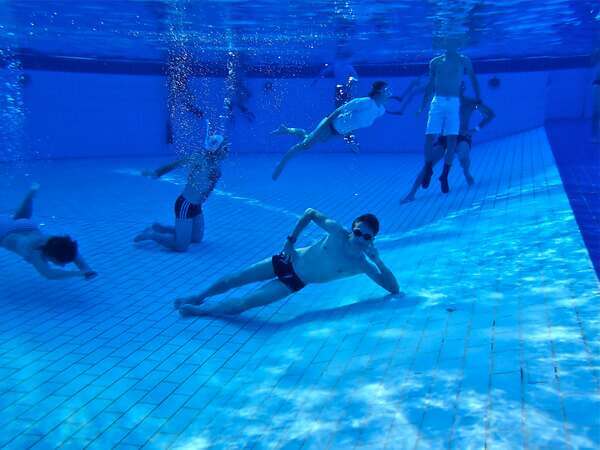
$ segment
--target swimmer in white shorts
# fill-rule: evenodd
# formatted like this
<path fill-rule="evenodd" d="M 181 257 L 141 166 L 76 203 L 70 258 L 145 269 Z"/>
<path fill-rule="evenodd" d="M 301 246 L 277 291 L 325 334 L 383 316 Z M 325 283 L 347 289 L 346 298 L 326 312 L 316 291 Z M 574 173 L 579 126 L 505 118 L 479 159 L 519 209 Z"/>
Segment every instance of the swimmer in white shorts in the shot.
<path fill-rule="evenodd" d="M 323 119 L 313 131 L 308 133 L 303 129 L 287 127 L 283 124 L 271 134 L 290 134 L 300 137 L 302 141 L 290 148 L 278 164 L 272 175 L 273 180 L 277 179 L 290 159 L 307 150 L 319 142 L 324 142 L 336 137 L 342 137 L 352 134 L 355 130 L 371 126 L 375 120 L 386 113 L 384 106 L 391 96 L 391 92 L 386 81 L 377 81 L 373 83 L 371 91 L 368 96 L 354 99 L 336 109 L 333 113 Z"/>
<path fill-rule="evenodd" d="M 470 172 L 470 167 L 471 161 L 470 157 L 473 135 L 478 132 L 495 118 L 495 113 L 489 106 L 477 101 L 473 98 L 465 96 L 465 87 L 464 82 L 461 85 L 460 110 L 460 132 L 457 138 L 456 151 L 459 161 L 462 167 L 465 178 L 469 186 L 473 185 L 474 179 Z M 443 158 L 447 150 L 448 142 L 447 136 L 439 136 L 433 147 L 433 157 L 432 164 L 434 165 Z M 407 203 L 413 201 L 416 193 L 421 186 L 424 174 L 422 168 L 418 174 L 409 193 L 403 199 L 401 203 Z M 476 109 L 483 118 L 478 125 L 473 128 L 470 127 L 471 118 Z"/>
<path fill-rule="evenodd" d="M 460 127 L 460 95 L 462 78 L 465 73 L 469 76 L 474 90 L 476 103 L 481 103 L 480 90 L 470 59 L 466 56 L 458 53 L 458 39 L 447 38 L 445 43 L 446 50 L 443 55 L 433 58 L 430 63 L 429 81 L 426 88 L 419 114 L 425 108 L 432 94 L 433 98 L 430 105 L 427 125 L 425 147 L 425 164 L 423 170 L 422 188 L 428 188 L 433 172 L 433 165 L 434 157 L 433 152 L 434 144 L 436 136 L 447 136 L 447 148 L 443 172 L 439 178 L 441 185 L 441 192 L 449 193 L 448 176 L 455 153 Z"/>

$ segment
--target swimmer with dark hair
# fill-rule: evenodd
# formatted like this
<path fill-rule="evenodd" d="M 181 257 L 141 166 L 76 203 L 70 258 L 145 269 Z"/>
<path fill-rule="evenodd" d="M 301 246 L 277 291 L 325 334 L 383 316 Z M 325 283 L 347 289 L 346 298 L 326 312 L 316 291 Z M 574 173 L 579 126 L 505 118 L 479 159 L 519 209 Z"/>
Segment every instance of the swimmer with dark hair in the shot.
<path fill-rule="evenodd" d="M 290 128 L 282 124 L 278 129 L 274 130 L 271 134 L 285 134 L 297 136 L 301 139 L 299 143 L 290 148 L 277 165 L 272 175 L 273 181 L 277 179 L 289 161 L 299 154 L 308 150 L 317 143 L 324 142 L 337 137 L 343 137 L 352 134 L 355 130 L 371 126 L 375 120 L 386 113 L 384 106 L 392 95 L 387 82 L 383 81 L 376 81 L 372 86 L 371 91 L 368 96 L 354 99 L 342 105 L 331 114 L 323 119 L 312 132 L 308 133 L 305 129 L 295 128 Z"/>
<path fill-rule="evenodd" d="M 21 256 L 25 261 L 29 263 L 44 277 L 51 280 L 57 280 L 78 277 L 88 279 L 94 278 L 97 274 L 86 263 L 78 250 L 78 244 L 69 236 L 47 236 L 40 231 L 37 223 L 31 220 L 33 209 L 33 199 L 39 188 L 38 184 L 34 184 L 15 213 L 11 216 L 0 216 L 0 246 Z M 69 263 L 74 263 L 80 270 L 72 271 L 52 268 L 50 264 L 64 266 Z"/>
<path fill-rule="evenodd" d="M 249 309 L 273 303 L 303 289 L 308 284 L 324 283 L 360 274 L 364 274 L 393 295 L 400 294 L 398 283 L 393 274 L 381 259 L 374 243 L 375 236 L 379 233 L 379 221 L 373 214 L 364 214 L 355 219 L 350 230 L 316 210 L 309 208 L 300 219 L 292 232 L 287 238 L 282 252 L 259 262 L 237 273 L 222 278 L 197 295 L 176 300 L 175 306 L 182 316 L 227 315 L 238 314 Z M 238 287 L 255 282 L 267 282 L 244 298 L 226 300 L 215 303 L 204 303 L 206 299 Z M 296 249 L 295 245 L 301 233 L 312 221 L 327 233 L 317 242 L 310 246 Z"/>
<path fill-rule="evenodd" d="M 214 189 L 221 175 L 221 162 L 228 156 L 228 143 L 221 134 L 210 134 L 210 124 L 206 120 L 206 133 L 204 147 L 199 151 L 154 170 L 142 170 L 142 175 L 157 179 L 166 174 L 180 167 L 188 167 L 188 176 L 186 185 L 180 196 L 176 199 L 174 207 L 175 215 L 175 226 L 170 226 L 156 223 L 135 237 L 135 242 L 151 240 L 173 251 L 182 252 L 187 251 L 191 243 L 198 243 L 202 241 L 204 233 L 204 219 L 202 206 Z"/>

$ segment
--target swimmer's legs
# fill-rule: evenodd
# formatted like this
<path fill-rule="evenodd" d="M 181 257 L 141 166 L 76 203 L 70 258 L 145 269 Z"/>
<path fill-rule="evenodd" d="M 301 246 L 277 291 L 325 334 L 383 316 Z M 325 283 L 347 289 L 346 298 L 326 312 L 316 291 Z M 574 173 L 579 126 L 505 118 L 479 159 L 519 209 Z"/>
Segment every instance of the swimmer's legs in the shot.
<path fill-rule="evenodd" d="M 267 258 L 239 272 L 222 277 L 206 289 L 197 295 L 175 300 L 175 307 L 178 308 L 184 304 L 201 304 L 206 298 L 221 294 L 237 287 L 256 282 L 269 280 L 275 277 L 271 258 Z"/>
<path fill-rule="evenodd" d="M 435 134 L 427 134 L 425 139 L 424 154 L 425 160 L 421 185 L 424 189 L 428 188 L 433 174 L 433 156 L 432 156 L 434 144 Z"/>
<path fill-rule="evenodd" d="M 330 128 L 328 119 L 324 118 L 319 124 L 310 134 L 308 134 L 304 140 L 290 148 L 277 165 L 272 175 L 272 180 L 277 180 L 283 170 L 289 161 L 290 160 L 299 154 L 310 149 L 315 143 L 325 141 L 333 136 L 333 134 Z"/>
<path fill-rule="evenodd" d="M 200 305 L 184 304 L 179 308 L 180 313 L 183 317 L 192 316 L 200 316 L 209 314 L 224 315 L 238 314 L 249 309 L 269 304 L 282 299 L 290 295 L 291 290 L 278 280 L 271 280 L 246 297 L 238 299 L 228 299 L 213 305 L 203 304 Z"/>
<path fill-rule="evenodd" d="M 171 250 L 179 252 L 186 252 L 192 240 L 193 224 L 193 220 L 189 219 L 176 219 L 175 232 L 160 233 L 153 230 L 146 230 L 134 238 L 135 243 L 147 240 L 151 240 Z"/>
<path fill-rule="evenodd" d="M 33 183 L 29 191 L 22 201 L 20 205 L 13 215 L 13 220 L 24 219 L 30 219 L 32 215 L 33 209 L 33 199 L 37 193 L 39 186 L 37 183 Z"/>
<path fill-rule="evenodd" d="M 163 225 L 159 223 L 154 223 L 152 226 L 152 230 L 158 233 L 167 234 L 175 234 L 175 226 Z"/>
<path fill-rule="evenodd" d="M 416 193 L 421 185 L 425 174 L 426 167 L 423 167 L 417 176 L 408 194 L 401 200 L 401 204 L 408 203 L 414 200 Z M 435 166 L 442 158 L 445 150 L 443 146 L 439 145 L 434 145 L 431 155 L 432 159 L 431 164 L 431 173 L 433 170 L 433 166 Z"/>
<path fill-rule="evenodd" d="M 457 135 L 446 135 L 447 141 L 447 148 L 445 158 L 445 162 L 443 171 L 439 178 L 441 186 L 442 193 L 448 193 L 450 189 L 449 190 L 448 177 L 449 173 L 456 149 L 457 139 Z"/>
<path fill-rule="evenodd" d="M 192 237 L 191 239 L 193 243 L 199 243 L 203 240 L 204 232 L 204 219 L 203 212 L 201 211 L 193 220 Z"/>
<path fill-rule="evenodd" d="M 470 148 L 467 142 L 460 142 L 457 146 L 457 150 L 456 152 L 462 168 L 466 180 L 468 185 L 471 186 L 474 184 L 474 179 L 470 172 L 470 163 L 471 165 L 470 156 Z"/>

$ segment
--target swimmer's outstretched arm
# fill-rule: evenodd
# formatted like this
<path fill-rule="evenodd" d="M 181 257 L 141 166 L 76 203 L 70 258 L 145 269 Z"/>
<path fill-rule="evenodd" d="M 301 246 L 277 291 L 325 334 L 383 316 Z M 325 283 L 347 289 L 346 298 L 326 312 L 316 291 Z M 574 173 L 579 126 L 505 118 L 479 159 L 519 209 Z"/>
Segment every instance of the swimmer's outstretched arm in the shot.
<path fill-rule="evenodd" d="M 141 175 L 148 176 L 154 178 L 159 178 L 164 175 L 178 168 L 184 164 L 187 160 L 187 158 L 182 158 L 178 160 L 160 167 L 154 170 L 143 170 Z"/>
<path fill-rule="evenodd" d="M 398 114 L 402 114 L 408 105 L 415 96 L 420 93 L 424 93 L 426 89 L 427 85 L 422 84 L 424 76 L 420 76 L 412 81 L 411 82 L 398 98 L 400 103 L 400 107 L 397 112 Z"/>
<path fill-rule="evenodd" d="M 75 258 L 74 263 L 78 268 L 80 272 L 86 279 L 90 279 L 95 277 L 97 274 L 86 262 L 82 256 L 82 255 L 78 253 L 77 257 Z"/>
<path fill-rule="evenodd" d="M 41 275 L 47 279 L 52 280 L 59 280 L 71 278 L 80 278 L 86 276 L 80 271 L 71 271 L 56 269 L 51 268 L 47 262 L 39 256 L 34 256 L 30 261 L 33 266 Z"/>
<path fill-rule="evenodd" d="M 376 283 L 392 294 L 396 295 L 400 293 L 399 285 L 395 277 L 391 271 L 380 258 L 377 250 L 372 244 L 364 253 L 371 262 L 364 258 L 363 269 L 364 273 Z"/>
<path fill-rule="evenodd" d="M 199 118 L 203 118 L 204 116 L 204 112 L 195 106 L 192 102 L 188 100 L 189 101 L 185 101 L 184 105 L 188 111 L 189 112 L 193 114 L 197 117 Z"/>

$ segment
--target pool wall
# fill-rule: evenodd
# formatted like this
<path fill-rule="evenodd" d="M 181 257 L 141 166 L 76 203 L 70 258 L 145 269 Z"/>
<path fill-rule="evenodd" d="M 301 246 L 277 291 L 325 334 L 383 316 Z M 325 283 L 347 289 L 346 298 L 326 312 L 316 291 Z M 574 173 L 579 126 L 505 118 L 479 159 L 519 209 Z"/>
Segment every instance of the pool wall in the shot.
<path fill-rule="evenodd" d="M 159 75 L 62 72 L 45 70 L 28 70 L 23 95 L 26 111 L 25 130 L 27 138 L 23 152 L 24 159 L 35 159 L 137 156 L 171 154 L 174 150 L 167 143 L 167 115 L 165 78 Z M 544 71 L 487 73 L 479 75 L 483 98 L 497 112 L 497 120 L 477 136 L 480 142 L 498 138 L 543 125 L 546 119 L 581 118 L 589 116 L 591 108 L 590 90 L 592 74 L 589 68 Z M 282 152 L 295 142 L 290 138 L 270 136 L 268 132 L 280 123 L 309 128 L 333 109 L 333 79 L 323 79 L 314 87 L 311 78 L 283 78 L 271 79 L 251 77 L 246 81 L 253 94 L 249 104 L 257 119 L 252 123 L 238 116 L 230 132 L 235 152 Z M 371 128 L 358 132 L 363 152 L 413 152 L 421 150 L 426 118 L 426 113 L 418 117 L 414 114 L 421 99 L 417 96 L 403 117 L 386 115 Z M 194 78 L 192 85 L 197 95 L 198 106 L 208 109 L 213 121 L 218 121 L 225 90 L 223 77 Z M 400 93 L 414 77 L 386 77 L 395 93 Z M 343 143 L 318 147 L 315 151 L 348 151 Z M 364 96 L 375 77 L 362 77 L 358 91 Z M 202 129 L 197 121 L 190 119 L 191 134 L 201 135 Z M 488 81 L 495 76 L 501 80 L 500 88 L 489 88 Z M 264 90 L 269 81 L 272 85 L 272 91 Z"/>

